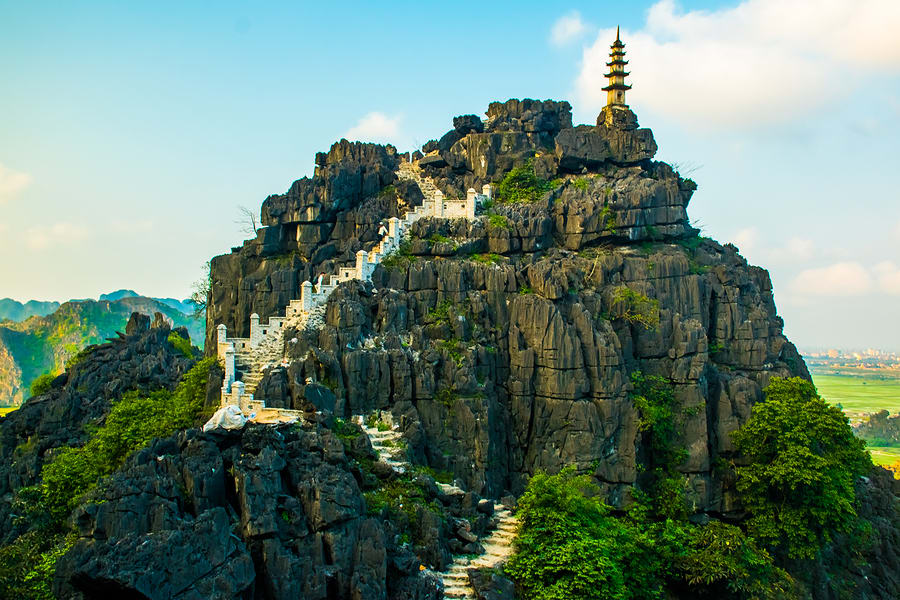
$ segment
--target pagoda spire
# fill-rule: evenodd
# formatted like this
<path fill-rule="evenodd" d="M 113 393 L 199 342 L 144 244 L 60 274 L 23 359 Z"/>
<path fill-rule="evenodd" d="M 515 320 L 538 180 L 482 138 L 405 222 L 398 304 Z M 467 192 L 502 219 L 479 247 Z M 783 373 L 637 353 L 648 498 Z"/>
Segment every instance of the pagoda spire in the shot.
<path fill-rule="evenodd" d="M 628 107 L 625 101 L 625 92 L 631 89 L 631 86 L 625 84 L 625 79 L 630 73 L 625 71 L 625 66 L 629 63 L 625 59 L 625 44 L 621 41 L 619 28 L 617 25 L 617 32 L 616 39 L 611 46 L 610 61 L 606 65 L 610 68 L 609 73 L 604 75 L 608 80 L 608 86 L 601 89 L 607 92 L 607 107 L 628 109 Z"/>

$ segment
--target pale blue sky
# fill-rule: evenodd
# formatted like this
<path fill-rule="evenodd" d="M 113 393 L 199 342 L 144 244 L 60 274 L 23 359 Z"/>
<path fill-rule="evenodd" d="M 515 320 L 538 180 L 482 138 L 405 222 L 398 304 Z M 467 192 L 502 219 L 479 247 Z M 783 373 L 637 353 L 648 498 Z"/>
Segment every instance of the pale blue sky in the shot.
<path fill-rule="evenodd" d="M 770 269 L 788 335 L 800 346 L 900 347 L 900 197 L 895 146 L 900 125 L 900 1 L 873 0 L 821 3 L 797 0 L 748 0 L 744 2 L 527 2 L 381 3 L 295 4 L 155 2 L 151 4 L 0 2 L 0 297 L 59 300 L 92 296 L 122 287 L 157 296 L 186 296 L 204 261 L 240 243 L 237 205 L 257 208 L 266 195 L 285 191 L 293 180 L 310 173 L 314 155 L 343 135 L 396 143 L 404 150 L 445 133 L 454 114 L 483 113 L 489 101 L 518 97 L 569 99 L 578 122 L 593 122 L 598 111 L 603 61 L 614 25 L 621 24 L 635 87 L 629 100 L 644 126 L 653 127 L 663 160 L 679 163 L 700 184 L 689 213 L 715 239 L 735 242 L 752 262 Z"/>

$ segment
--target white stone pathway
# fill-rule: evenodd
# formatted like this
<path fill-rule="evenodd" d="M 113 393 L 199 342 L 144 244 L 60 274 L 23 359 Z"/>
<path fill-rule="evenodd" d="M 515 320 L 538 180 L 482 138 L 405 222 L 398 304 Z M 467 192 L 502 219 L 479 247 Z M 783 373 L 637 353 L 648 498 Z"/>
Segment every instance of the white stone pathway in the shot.
<path fill-rule="evenodd" d="M 493 514 L 499 519 L 496 529 L 487 537 L 479 540 L 485 551 L 476 556 L 457 555 L 446 572 L 438 573 L 444 585 L 444 597 L 456 599 L 475 599 L 475 592 L 468 578 L 468 568 L 493 568 L 506 561 L 513 552 L 512 545 L 517 525 L 517 519 L 511 511 L 505 507 L 498 510 Z M 386 411 L 377 411 L 368 418 L 356 414 L 351 421 L 359 424 L 368 437 L 380 460 L 388 464 L 398 473 L 404 473 L 411 468 L 407 458 L 406 445 L 398 425 L 393 422 L 392 415 Z M 464 494 L 465 491 L 454 485 L 437 483 L 444 494 Z M 366 424 L 367 419 L 372 426 Z"/>
<path fill-rule="evenodd" d="M 465 199 L 446 199 L 430 178 L 423 177 L 417 163 L 403 161 L 397 171 L 398 179 L 415 182 L 425 196 L 422 204 L 405 213 L 403 217 L 388 219 L 388 227 L 382 231 L 383 238 L 370 252 L 359 250 L 355 267 L 341 267 L 336 275 L 320 276 L 315 285 L 307 280 L 301 287 L 301 298 L 292 300 L 286 308 L 284 317 L 270 317 L 268 324 L 260 324 L 258 314 L 251 315 L 250 338 L 229 338 L 224 324 L 217 327 L 217 354 L 225 364 L 225 375 L 222 388 L 222 406 L 233 404 L 239 406 L 244 413 L 250 415 L 258 413 L 265 407 L 261 401 L 254 401 L 254 395 L 267 367 L 281 364 L 284 360 L 284 330 L 290 327 L 305 328 L 322 327 L 326 300 L 340 283 L 356 279 L 368 281 L 377 265 L 388 255 L 397 249 L 413 223 L 423 217 L 475 219 L 475 207 L 491 197 L 490 186 L 484 186 L 482 195 L 470 188 Z M 296 418 L 296 411 L 290 411 L 290 418 Z"/>

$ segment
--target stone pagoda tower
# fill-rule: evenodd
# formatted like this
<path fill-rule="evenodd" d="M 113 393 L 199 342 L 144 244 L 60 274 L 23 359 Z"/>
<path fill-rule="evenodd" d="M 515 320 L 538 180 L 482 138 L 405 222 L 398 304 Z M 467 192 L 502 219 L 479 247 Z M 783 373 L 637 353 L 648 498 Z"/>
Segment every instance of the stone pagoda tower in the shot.
<path fill-rule="evenodd" d="M 610 51 L 611 62 L 606 63 L 610 70 L 605 76 L 609 81 L 609 85 L 601 89 L 607 92 L 607 107 L 628 109 L 628 107 L 625 101 L 625 92 L 631 89 L 631 86 L 625 84 L 625 77 L 630 74 L 624 70 L 629 61 L 624 60 L 625 54 L 625 44 L 620 40 L 619 29 L 617 26 L 617 36 L 615 41 L 611 46 L 611 53 Z"/>

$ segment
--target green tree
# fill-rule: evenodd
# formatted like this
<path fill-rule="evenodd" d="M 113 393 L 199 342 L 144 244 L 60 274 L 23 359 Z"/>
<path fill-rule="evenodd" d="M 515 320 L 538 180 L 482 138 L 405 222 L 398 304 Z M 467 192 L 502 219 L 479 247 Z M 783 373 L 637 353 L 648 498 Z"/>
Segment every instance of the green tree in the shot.
<path fill-rule="evenodd" d="M 543 195 L 551 189 L 551 183 L 537 176 L 534 167 L 533 161 L 529 160 L 524 164 L 512 169 L 499 184 L 497 188 L 498 200 L 503 203 L 530 203 L 541 199 Z"/>
<path fill-rule="evenodd" d="M 609 509 L 600 498 L 600 491 L 587 476 L 575 474 L 573 469 L 566 468 L 557 476 L 539 472 L 531 480 L 525 493 L 519 501 L 520 529 L 514 545 L 515 553 L 506 567 L 526 600 L 618 599 L 628 597 L 620 561 L 628 546 L 625 526 L 609 514 Z"/>
<path fill-rule="evenodd" d="M 766 399 L 754 407 L 750 418 L 743 428 L 732 434 L 735 445 L 750 463 L 737 469 L 737 488 L 750 515 L 747 532 L 781 556 L 792 558 L 814 558 L 835 532 L 849 532 L 856 521 L 854 479 L 871 468 L 871 460 L 863 441 L 854 436 L 847 418 L 839 408 L 827 404 L 818 394 L 812 383 L 797 377 L 788 379 L 774 378 L 765 390 Z"/>
<path fill-rule="evenodd" d="M 56 377 L 57 376 L 52 373 L 47 372 L 37 377 L 31 384 L 30 388 L 31 396 L 34 397 L 42 395 L 46 393 L 50 390 L 51 384 Z"/>

